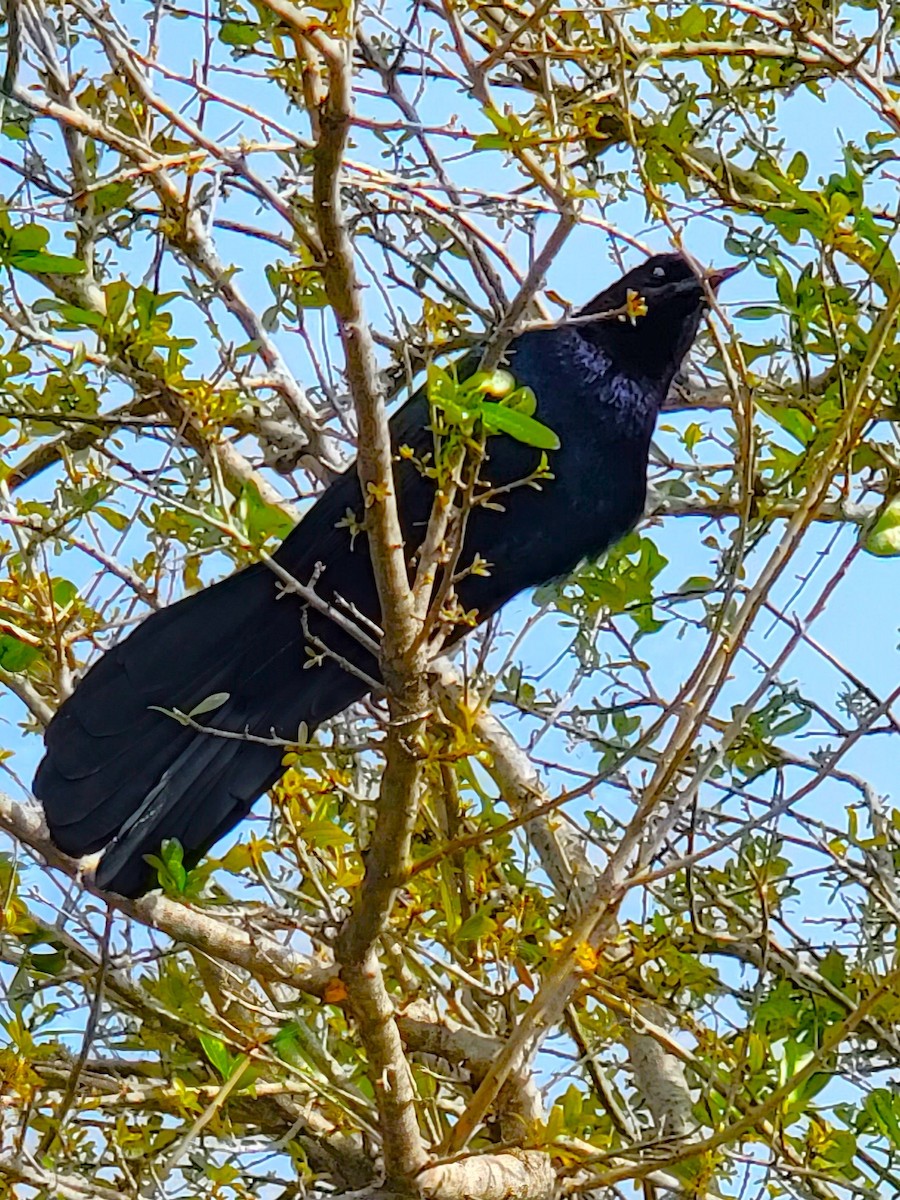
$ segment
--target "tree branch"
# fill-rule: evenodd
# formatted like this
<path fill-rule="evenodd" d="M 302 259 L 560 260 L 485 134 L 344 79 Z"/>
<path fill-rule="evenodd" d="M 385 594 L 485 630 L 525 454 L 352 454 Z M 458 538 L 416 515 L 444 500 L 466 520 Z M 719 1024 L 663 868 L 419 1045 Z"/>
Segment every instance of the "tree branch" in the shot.
<path fill-rule="evenodd" d="M 387 921 L 408 857 L 417 811 L 421 765 L 414 745 L 423 730 L 428 701 L 423 652 L 415 644 L 420 625 L 410 587 L 393 475 L 393 454 L 383 394 L 378 382 L 374 345 L 362 308 L 352 246 L 346 226 L 340 189 L 341 168 L 352 116 L 351 40 L 337 42 L 318 30 L 311 31 L 298 10 L 265 0 L 299 34 L 301 43 L 322 57 L 328 67 L 328 88 L 317 115 L 319 136 L 314 152 L 313 197 L 322 255 L 321 272 L 344 349 L 347 376 L 358 419 L 359 433 L 357 469 L 366 506 L 366 529 L 380 605 L 382 630 L 381 664 L 391 715 L 386 742 L 386 760 L 374 839 L 366 856 L 365 877 L 357 903 L 337 938 L 335 950 L 366 1051 L 379 1110 L 387 1181 L 409 1181 L 423 1165 L 425 1153 L 415 1111 L 415 1093 L 374 945 Z"/>
<path fill-rule="evenodd" d="M 93 888 L 81 873 L 81 864 L 58 850 L 49 838 L 42 814 L 37 807 L 18 804 L 5 794 L 0 793 L 0 827 L 41 856 L 48 865 L 61 870 L 70 878 L 79 880 L 86 889 L 128 917 L 221 960 L 243 968 L 258 978 L 284 984 L 320 998 L 337 972 L 332 967 L 312 967 L 305 957 L 256 932 L 251 935 L 239 927 L 155 892 L 134 901 Z"/>

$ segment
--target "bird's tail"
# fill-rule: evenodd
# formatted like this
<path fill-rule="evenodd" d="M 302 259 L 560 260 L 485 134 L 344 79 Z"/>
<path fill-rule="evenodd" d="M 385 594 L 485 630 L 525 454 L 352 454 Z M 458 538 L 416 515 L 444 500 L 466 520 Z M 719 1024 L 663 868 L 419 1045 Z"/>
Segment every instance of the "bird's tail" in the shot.
<path fill-rule="evenodd" d="M 98 887 L 135 896 L 147 887 L 151 876 L 144 855 L 158 853 L 163 839 L 178 838 L 189 866 L 246 814 L 256 798 L 281 776 L 283 748 L 238 738 L 227 738 L 188 727 L 159 709 L 189 714 L 212 696 L 220 703 L 195 719 L 213 730 L 294 739 L 301 720 L 311 729 L 364 694 L 365 684 L 331 660 L 304 671 L 304 617 L 296 597 L 280 597 L 276 578 L 267 566 L 258 563 L 149 617 L 130 636 L 99 659 L 47 727 L 46 755 L 33 782 L 56 846 L 78 857 L 106 848 L 95 877 Z"/>

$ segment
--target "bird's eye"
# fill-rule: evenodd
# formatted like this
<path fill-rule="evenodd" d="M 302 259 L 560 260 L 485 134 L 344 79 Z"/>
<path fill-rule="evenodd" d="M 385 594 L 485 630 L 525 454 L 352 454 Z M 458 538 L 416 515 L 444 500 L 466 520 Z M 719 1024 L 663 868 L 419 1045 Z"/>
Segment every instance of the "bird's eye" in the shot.
<path fill-rule="evenodd" d="M 656 278 L 661 279 L 665 277 L 665 268 L 661 266 L 657 266 L 653 268 L 652 274 Z"/>

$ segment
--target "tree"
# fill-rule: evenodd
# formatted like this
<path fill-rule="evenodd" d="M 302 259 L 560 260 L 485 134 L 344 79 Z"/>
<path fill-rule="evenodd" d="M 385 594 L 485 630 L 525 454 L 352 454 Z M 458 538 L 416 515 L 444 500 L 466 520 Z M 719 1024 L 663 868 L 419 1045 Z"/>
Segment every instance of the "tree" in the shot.
<path fill-rule="evenodd" d="M 7 0 L 0 239 L 3 285 L 0 681 L 7 692 L 3 880 L 3 1194 L 76 1197 L 412 1193 L 448 1200 L 558 1194 L 877 1196 L 900 1190 L 900 1106 L 888 1072 L 898 1059 L 898 813 L 881 794 L 898 726 L 894 613 L 898 462 L 892 427 L 898 365 L 896 8 L 886 3 L 531 5 L 419 0 L 409 7 L 251 0 L 179 5 Z M 368 518 L 383 600 L 386 693 L 286 750 L 287 775 L 253 817 L 201 867 L 186 873 L 176 844 L 160 848 L 160 890 L 134 903 L 99 894 L 49 842 L 24 783 L 39 754 L 39 732 L 85 662 L 148 611 L 271 550 L 326 479 L 356 451 L 375 502 Z M 558 318 L 568 302 L 588 299 L 640 249 L 649 242 L 752 263 L 744 288 L 763 299 L 714 313 L 658 430 L 649 520 L 609 555 L 514 606 L 450 660 L 431 662 L 415 642 L 416 612 L 397 543 L 384 403 L 418 383 L 426 366 L 494 331 L 493 360 L 524 322 Z"/>

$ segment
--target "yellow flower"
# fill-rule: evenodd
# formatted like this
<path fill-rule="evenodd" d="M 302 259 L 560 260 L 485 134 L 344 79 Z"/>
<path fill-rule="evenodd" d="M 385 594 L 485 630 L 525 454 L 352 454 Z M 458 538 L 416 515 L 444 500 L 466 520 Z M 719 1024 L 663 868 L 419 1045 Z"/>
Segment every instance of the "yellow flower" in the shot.
<path fill-rule="evenodd" d="M 385 483 L 377 484 L 369 481 L 366 486 L 366 491 L 365 506 L 368 508 L 377 503 L 383 503 L 390 491 L 389 484 Z"/>
<path fill-rule="evenodd" d="M 637 318 L 647 315 L 648 307 L 645 299 L 636 290 L 628 289 L 626 299 L 626 313 L 633 324 Z"/>
<path fill-rule="evenodd" d="M 574 954 L 575 963 L 579 970 L 586 974 L 591 973 L 596 970 L 599 959 L 597 952 L 586 942 L 582 942 L 577 947 Z"/>

